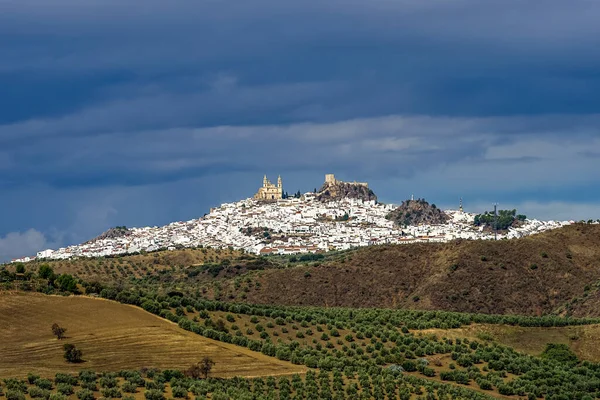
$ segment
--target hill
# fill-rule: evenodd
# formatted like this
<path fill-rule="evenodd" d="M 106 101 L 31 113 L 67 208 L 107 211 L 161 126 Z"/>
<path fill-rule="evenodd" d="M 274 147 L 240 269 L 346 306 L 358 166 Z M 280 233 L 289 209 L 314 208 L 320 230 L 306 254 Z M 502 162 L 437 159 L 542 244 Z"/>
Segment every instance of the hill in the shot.
<path fill-rule="evenodd" d="M 105 296 L 141 306 L 195 334 L 220 341 L 225 348 L 258 351 L 264 355 L 307 367 L 306 374 L 287 377 L 285 370 L 282 377 L 250 380 L 244 379 L 188 379 L 175 371 L 123 371 L 120 367 L 117 375 L 105 375 L 88 390 L 89 372 L 62 385 L 67 378 L 56 374 L 54 382 L 39 382 L 35 376 L 27 376 L 31 397 L 48 398 L 50 389 L 71 394 L 78 385 L 77 397 L 91 399 L 90 390 L 115 399 L 125 393 L 136 393 L 147 398 L 188 398 L 189 392 L 213 399 L 258 398 L 264 394 L 265 387 L 275 397 L 292 398 L 412 398 L 411 393 L 431 393 L 433 398 L 487 399 L 486 394 L 500 399 L 515 395 L 542 398 L 557 395 L 564 396 L 576 392 L 596 397 L 596 382 L 600 364 L 578 361 L 577 354 L 592 361 L 598 356 L 596 342 L 599 319 L 567 319 L 555 316 L 542 318 L 402 310 L 264 306 L 207 300 L 199 295 L 190 297 L 178 292 L 159 294 L 148 288 L 131 289 L 117 287 Z M 7 326 L 25 331 L 24 338 L 34 336 L 31 343 L 19 344 L 19 332 L 7 330 L 0 338 L 2 345 L 17 344 L 7 349 L 0 347 L 15 369 L 37 372 L 52 355 L 40 356 L 39 346 L 61 345 L 60 341 L 39 334 L 38 319 L 55 320 L 54 310 L 66 311 L 69 315 L 82 313 L 88 321 L 101 303 L 119 305 L 111 302 L 88 298 L 23 295 L 17 292 L 0 299 L 0 305 L 10 305 L 0 313 L 1 322 L 8 321 Z M 89 363 L 107 354 L 118 362 L 128 358 L 131 351 L 126 349 L 122 358 L 118 348 L 125 338 L 136 336 L 137 358 L 145 358 L 160 352 L 165 345 L 153 350 L 145 345 L 156 336 L 147 334 L 144 323 L 135 318 L 126 320 L 120 314 L 123 310 L 111 309 L 110 314 L 101 312 L 92 332 L 84 336 L 78 324 L 82 318 L 70 321 L 76 326 L 63 343 L 85 338 L 92 348 L 101 348 Z M 28 383 L 8 379 L 0 384 L 9 399 L 23 398 Z M 80 299 L 95 302 L 94 306 L 81 310 L 56 303 L 44 310 L 47 298 L 76 302 Z M 514 347 L 540 356 L 535 358 L 497 344 L 505 343 L 521 337 Z M 129 329 L 126 335 L 105 335 L 104 327 L 119 331 L 124 325 Z M 168 335 L 163 343 L 176 342 L 181 347 L 179 340 Z M 38 363 L 23 367 L 30 359 L 38 357 Z M 135 333 L 128 325 L 131 320 L 139 326 Z M 548 370 L 561 379 L 546 379 Z M 46 377 L 56 370 L 38 372 Z M 34 297 L 42 298 L 38 303 L 27 300 Z M 172 357 L 180 361 L 185 357 L 176 354 Z M 170 387 L 163 387 L 159 382 L 170 382 Z M 250 369 L 255 360 L 246 360 Z M 122 306 L 133 310 L 144 312 L 131 306 Z M 118 356 L 110 355 L 116 347 Z M 91 379 L 97 381 L 99 377 L 94 373 Z M 29 333 L 30 324 L 36 329 Z"/>
<path fill-rule="evenodd" d="M 122 237 L 130 235 L 132 233 L 124 226 L 119 226 L 111 228 L 110 229 L 93 239 L 85 243 L 91 243 L 95 241 L 107 239 L 113 239 Z"/>
<path fill-rule="evenodd" d="M 97 258 L 79 258 L 64 260 L 37 260 L 24 265 L 28 271 L 36 272 L 40 265 L 49 265 L 57 274 L 68 273 L 89 282 L 96 281 L 107 283 L 128 280 L 132 278 L 155 277 L 171 281 L 185 274 L 189 270 L 199 266 L 225 263 L 234 266 L 240 266 L 235 272 L 244 272 L 249 261 L 256 260 L 255 256 L 243 255 L 241 251 L 224 249 L 199 248 L 201 249 L 188 248 L 169 251 L 161 251 L 131 255 Z"/>
<path fill-rule="evenodd" d="M 205 338 L 184 330 L 174 324 L 135 307 L 101 299 L 81 297 L 64 297 L 17 293 L 0 293 L 0 373 L 0 377 L 25 376 L 29 371 L 44 376 L 53 376 L 57 372 L 74 372 L 85 369 L 112 371 L 148 367 L 185 369 L 206 355 L 215 360 L 214 375 L 222 377 L 267 375 L 300 372 L 303 368 L 233 345 Z M 68 364 L 63 360 L 62 343 L 72 343 L 82 350 L 85 362 L 81 364 Z M 53 336 L 50 328 L 54 321 L 67 328 L 67 338 L 59 341 Z"/>
<path fill-rule="evenodd" d="M 377 201 L 377 197 L 373 191 L 363 184 L 338 181 L 332 182 L 325 182 L 319 190 L 316 197 L 319 201 L 323 202 L 338 201 L 346 198 L 359 199 L 365 201 Z"/>
<path fill-rule="evenodd" d="M 446 223 L 450 217 L 435 206 L 435 204 L 430 205 L 428 202 L 423 199 L 419 199 L 417 200 L 406 200 L 397 208 L 388 214 L 386 218 L 393 221 L 397 225 L 401 226 L 426 224 L 429 225 L 440 225 Z"/>
<path fill-rule="evenodd" d="M 367 247 L 339 254 L 337 258 L 321 263 L 302 264 L 283 270 L 267 270 L 256 273 L 253 278 L 257 283 L 245 294 L 248 302 L 295 305 L 404 308 L 485 313 L 538 315 L 556 313 L 566 315 L 573 313 L 574 307 L 566 308 L 565 304 L 588 293 L 589 301 L 598 304 L 600 296 L 589 291 L 600 278 L 600 225 L 577 224 L 548 232 L 519 239 L 496 241 L 457 241 L 446 243 L 427 243 L 408 245 L 388 245 Z M 600 316 L 600 308 L 593 306 L 583 308 L 584 301 L 577 315 Z M 222 285 L 222 292 L 234 299 L 237 292 L 234 285 Z"/>

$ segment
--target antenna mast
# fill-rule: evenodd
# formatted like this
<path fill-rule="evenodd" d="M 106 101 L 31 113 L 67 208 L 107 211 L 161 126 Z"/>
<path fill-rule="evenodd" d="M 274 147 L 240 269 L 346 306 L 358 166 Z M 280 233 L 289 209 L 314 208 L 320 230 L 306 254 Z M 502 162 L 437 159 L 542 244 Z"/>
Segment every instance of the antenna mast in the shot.
<path fill-rule="evenodd" d="M 498 216 L 497 211 L 497 207 L 498 203 L 494 203 L 494 240 L 497 240 L 497 218 Z"/>

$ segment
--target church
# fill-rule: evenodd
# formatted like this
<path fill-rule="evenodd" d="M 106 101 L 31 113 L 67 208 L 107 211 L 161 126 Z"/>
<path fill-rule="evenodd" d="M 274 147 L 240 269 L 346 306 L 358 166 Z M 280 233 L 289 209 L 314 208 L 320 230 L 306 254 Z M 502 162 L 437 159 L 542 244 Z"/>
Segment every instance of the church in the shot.
<path fill-rule="evenodd" d="M 263 184 L 253 198 L 256 200 L 278 200 L 283 198 L 282 180 L 280 175 L 277 181 L 277 185 L 272 184 L 265 175 L 263 179 Z"/>

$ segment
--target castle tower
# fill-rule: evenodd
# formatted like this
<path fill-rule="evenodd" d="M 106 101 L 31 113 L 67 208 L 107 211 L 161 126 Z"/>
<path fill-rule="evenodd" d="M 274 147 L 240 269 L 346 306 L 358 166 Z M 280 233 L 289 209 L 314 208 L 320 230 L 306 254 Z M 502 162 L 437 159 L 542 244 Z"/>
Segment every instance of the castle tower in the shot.
<path fill-rule="evenodd" d="M 282 180 L 280 174 L 278 177 L 277 186 L 278 188 L 282 188 Z"/>

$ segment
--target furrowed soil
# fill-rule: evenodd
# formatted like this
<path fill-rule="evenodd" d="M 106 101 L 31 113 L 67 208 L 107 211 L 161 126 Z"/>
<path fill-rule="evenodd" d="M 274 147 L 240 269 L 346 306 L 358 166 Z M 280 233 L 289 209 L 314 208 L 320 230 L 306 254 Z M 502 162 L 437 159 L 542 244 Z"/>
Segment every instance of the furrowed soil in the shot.
<path fill-rule="evenodd" d="M 24 293 L 0 293 L 0 377 L 23 377 L 29 372 L 51 377 L 58 372 L 72 373 L 85 369 L 100 371 L 115 371 L 148 367 L 163 369 L 185 369 L 205 356 L 212 358 L 215 362 L 211 375 L 217 377 L 282 375 L 305 372 L 305 368 L 233 345 L 208 339 L 182 329 L 170 322 L 135 307 L 105 300 L 86 297 L 63 297 Z M 70 364 L 63 359 L 63 347 L 64 343 L 72 343 L 83 352 L 84 363 Z M 54 322 L 67 329 L 66 338 L 59 340 L 52 335 L 51 326 Z"/>

